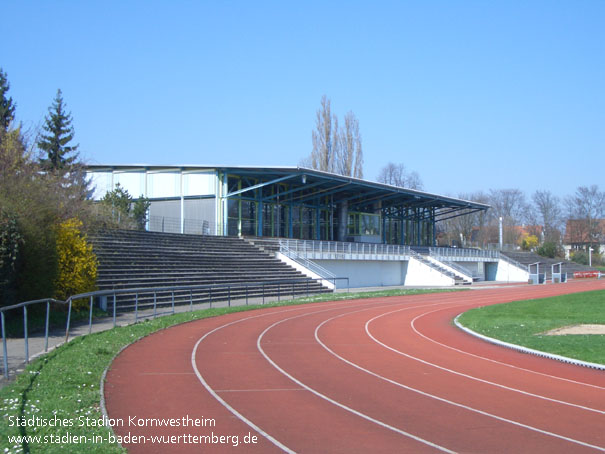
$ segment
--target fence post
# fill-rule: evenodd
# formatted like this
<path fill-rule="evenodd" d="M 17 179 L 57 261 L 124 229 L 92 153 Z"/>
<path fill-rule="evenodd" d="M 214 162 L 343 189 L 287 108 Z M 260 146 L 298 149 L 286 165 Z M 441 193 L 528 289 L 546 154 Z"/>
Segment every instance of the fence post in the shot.
<path fill-rule="evenodd" d="M 154 320 L 156 318 L 157 308 L 157 294 L 158 293 L 154 292 L 153 307 L 153 316 Z"/>
<path fill-rule="evenodd" d="M 69 298 L 68 303 L 68 314 L 66 328 L 66 335 L 65 342 L 67 342 L 69 337 L 70 323 L 71 316 L 72 302 L 71 298 Z"/>
<path fill-rule="evenodd" d="M 246 301 L 246 305 L 248 305 L 248 284 L 246 284 L 245 289 L 245 295 Z"/>
<path fill-rule="evenodd" d="M 280 302 L 280 282 L 278 282 L 278 302 Z"/>
<path fill-rule="evenodd" d="M 190 289 L 190 312 L 194 311 L 193 310 L 193 304 L 192 293 L 192 289 Z"/>
<path fill-rule="evenodd" d="M 116 325 L 116 309 L 117 311 L 116 305 L 117 307 L 116 300 L 116 294 L 114 291 L 113 298 L 113 326 L 115 329 Z"/>
<path fill-rule="evenodd" d="M 209 308 L 212 308 L 212 287 L 210 287 L 209 290 Z"/>
<path fill-rule="evenodd" d="M 93 306 L 93 297 L 92 294 L 89 298 L 90 307 L 89 318 L 89 335 L 92 331 L 92 324 Z"/>
<path fill-rule="evenodd" d="M 263 281 L 262 288 L 262 303 L 264 306 L 265 302 L 265 284 Z"/>
<path fill-rule="evenodd" d="M 231 305 L 231 285 L 228 285 L 228 307 L 232 306 Z"/>
<path fill-rule="evenodd" d="M 176 313 L 175 312 L 175 306 L 174 295 L 174 291 L 172 291 L 171 294 L 171 300 L 172 310 L 172 314 Z"/>
<path fill-rule="evenodd" d="M 48 350 L 48 346 L 49 326 L 49 319 L 50 305 L 50 301 L 47 301 L 47 307 L 45 325 L 45 352 L 49 351 Z"/>
<path fill-rule="evenodd" d="M 28 340 L 27 319 L 27 306 L 23 306 L 24 312 L 24 338 L 25 356 L 25 360 L 26 364 L 29 363 L 29 355 Z"/>
<path fill-rule="evenodd" d="M 8 366 L 7 349 L 7 345 L 5 327 L 5 318 L 4 311 L 2 311 L 1 313 L 0 311 L 1 324 L 3 344 L 3 355 L 4 371 L 4 375 L 5 379 L 8 379 Z"/>
<path fill-rule="evenodd" d="M 139 292 L 135 293 L 135 324 L 138 320 L 138 293 Z"/>

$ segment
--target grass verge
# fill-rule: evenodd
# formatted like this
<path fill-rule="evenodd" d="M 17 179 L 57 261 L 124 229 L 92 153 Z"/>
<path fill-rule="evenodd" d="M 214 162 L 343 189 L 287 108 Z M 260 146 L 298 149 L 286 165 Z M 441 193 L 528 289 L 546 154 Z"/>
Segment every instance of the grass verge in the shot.
<path fill-rule="evenodd" d="M 95 424 L 101 419 L 99 385 L 103 373 L 117 353 L 124 347 L 149 334 L 168 327 L 189 321 L 231 313 L 262 308 L 328 301 L 429 293 L 453 290 L 414 290 L 390 290 L 371 292 L 326 294 L 292 300 L 284 303 L 209 309 L 166 316 L 124 327 L 119 327 L 106 331 L 76 338 L 45 355 L 34 360 L 14 382 L 0 390 L 1 413 L 0 428 L 0 453 L 60 453 L 79 452 L 112 454 L 127 452 L 111 441 L 111 431 L 101 424 Z M 28 439 L 11 442 L 10 437 L 33 437 Z M 28 425 L 16 425 L 23 421 Z"/>
<path fill-rule="evenodd" d="M 514 302 L 477 308 L 464 313 L 459 319 L 461 324 L 472 330 L 492 338 L 538 350 L 594 363 L 605 364 L 605 335 L 560 335 L 554 336 L 544 335 L 545 332 L 555 328 L 578 324 L 605 324 L 605 291 L 592 291 L 548 298 Z"/>

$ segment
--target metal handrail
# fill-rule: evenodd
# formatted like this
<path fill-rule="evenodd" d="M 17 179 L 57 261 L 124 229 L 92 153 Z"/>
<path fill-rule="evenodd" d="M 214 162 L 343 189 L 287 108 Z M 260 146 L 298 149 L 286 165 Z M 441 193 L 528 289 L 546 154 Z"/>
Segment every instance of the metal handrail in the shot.
<path fill-rule="evenodd" d="M 447 266 L 453 269 L 460 274 L 467 278 L 469 278 L 472 280 L 478 276 L 471 271 L 451 261 L 444 261 L 443 263 Z"/>
<path fill-rule="evenodd" d="M 387 256 L 394 257 L 409 256 L 410 247 L 403 245 L 397 245 L 373 243 L 353 242 L 342 242 L 318 240 L 280 239 L 280 247 L 286 247 L 295 252 L 300 256 L 308 259 L 308 254 L 319 254 L 320 256 L 332 254 L 343 254 L 357 257 L 361 256 L 365 259 L 370 259 L 380 256 Z"/>
<path fill-rule="evenodd" d="M 521 269 L 525 270 L 527 267 L 519 262 L 501 253 L 499 254 L 499 258 Z"/>
<path fill-rule="evenodd" d="M 483 250 L 478 249 L 462 248 L 434 247 L 429 247 L 429 253 L 431 256 L 442 257 L 450 257 L 454 258 L 459 257 L 482 258 L 489 258 L 498 259 L 500 256 L 499 251 Z"/>
<path fill-rule="evenodd" d="M 306 284 L 306 292 L 308 297 L 310 293 L 309 284 L 312 282 L 331 281 L 336 289 L 336 281 L 346 281 L 347 292 L 349 288 L 349 277 L 308 278 L 254 281 L 231 284 L 208 284 L 173 286 L 128 288 L 87 292 L 70 296 L 67 300 L 63 301 L 51 298 L 32 300 L 5 307 L 0 308 L 0 317 L 3 346 L 3 359 L 4 377 L 8 380 L 9 373 L 6 330 L 5 325 L 5 313 L 11 310 L 23 308 L 24 334 L 24 351 L 25 363 L 29 362 L 28 318 L 27 309 L 31 305 L 47 304 L 44 336 L 45 342 L 44 352 L 48 352 L 50 304 L 67 305 L 68 311 L 65 329 L 65 343 L 69 340 L 71 324 L 71 316 L 73 301 L 81 299 L 89 299 L 89 309 L 88 332 L 92 332 L 94 298 L 112 297 L 112 326 L 116 328 L 117 308 L 117 296 L 124 294 L 135 294 L 135 322 L 138 321 L 139 295 L 153 295 L 153 317 L 175 313 L 175 295 L 181 297 L 189 295 L 189 303 L 190 311 L 193 311 L 193 293 L 200 290 L 208 290 L 208 302 L 211 308 L 213 302 L 227 300 L 230 307 L 232 298 L 232 290 L 244 290 L 246 305 L 248 304 L 250 288 L 261 288 L 263 305 L 265 303 L 266 291 L 267 287 L 277 287 L 277 297 L 280 302 L 282 297 L 290 293 L 285 289 L 291 285 L 293 299 L 296 284 Z M 158 296 L 170 295 L 171 312 L 158 314 L 157 310 L 158 302 Z M 227 297 L 217 295 L 217 291 L 227 291 Z"/>
<path fill-rule="evenodd" d="M 280 252 L 281 252 L 288 257 L 323 278 L 330 279 L 334 278 L 337 276 L 325 268 L 314 262 L 304 257 L 301 257 L 296 251 L 292 251 L 289 247 L 280 240 Z"/>

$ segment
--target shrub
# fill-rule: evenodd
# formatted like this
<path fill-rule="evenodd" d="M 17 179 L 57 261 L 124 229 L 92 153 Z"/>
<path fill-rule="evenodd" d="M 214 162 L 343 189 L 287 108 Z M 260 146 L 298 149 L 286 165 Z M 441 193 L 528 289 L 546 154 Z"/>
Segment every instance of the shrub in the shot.
<path fill-rule="evenodd" d="M 582 250 L 578 250 L 571 253 L 570 256 L 571 260 L 577 263 L 584 265 L 589 265 L 589 252 Z M 592 251 L 591 258 L 592 266 L 598 266 L 603 264 L 603 257 L 598 253 Z"/>
<path fill-rule="evenodd" d="M 521 247 L 523 250 L 528 251 L 532 250 L 538 246 L 539 242 L 537 236 L 533 235 L 527 235 L 522 238 L 521 243 Z"/>
<path fill-rule="evenodd" d="M 60 299 L 65 299 L 72 295 L 95 290 L 95 286 L 97 275 L 97 259 L 92 249 L 92 245 L 88 244 L 85 237 L 81 232 L 82 222 L 76 218 L 72 218 L 60 224 L 57 232 L 56 245 L 58 261 L 58 272 L 55 284 L 55 296 Z M 84 302 L 79 303 L 85 306 L 88 303 Z"/>
<path fill-rule="evenodd" d="M 536 252 L 543 257 L 554 258 L 558 255 L 559 255 L 559 249 L 556 243 L 554 242 L 547 241 L 543 243 L 543 245 L 538 248 Z"/>

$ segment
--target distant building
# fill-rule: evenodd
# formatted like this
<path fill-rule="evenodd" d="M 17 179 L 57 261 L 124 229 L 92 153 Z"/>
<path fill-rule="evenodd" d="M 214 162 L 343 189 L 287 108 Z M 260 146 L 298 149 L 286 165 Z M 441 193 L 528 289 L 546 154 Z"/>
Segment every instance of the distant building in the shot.
<path fill-rule="evenodd" d="M 590 221 L 587 219 L 569 219 L 566 224 L 565 235 L 563 240 L 563 244 L 566 259 L 569 259 L 572 251 L 582 250 L 587 251 L 589 247 L 592 247 L 595 253 L 605 253 L 605 219 L 595 219 Z"/>

